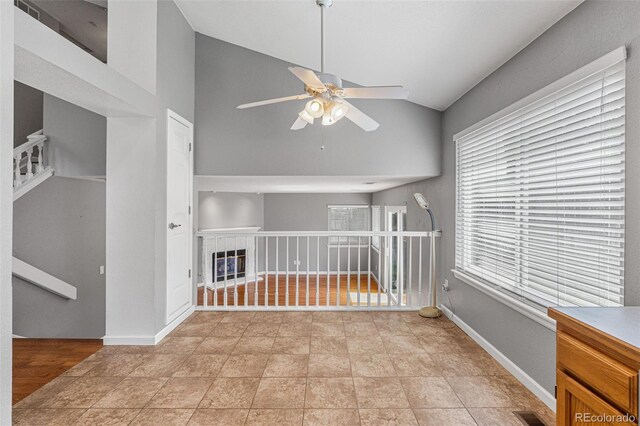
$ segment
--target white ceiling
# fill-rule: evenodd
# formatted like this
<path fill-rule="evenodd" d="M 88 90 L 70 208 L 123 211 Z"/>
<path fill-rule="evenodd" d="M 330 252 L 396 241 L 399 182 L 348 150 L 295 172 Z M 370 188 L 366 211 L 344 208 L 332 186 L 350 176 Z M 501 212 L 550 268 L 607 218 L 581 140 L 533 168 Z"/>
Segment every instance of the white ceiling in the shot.
<path fill-rule="evenodd" d="M 409 89 L 409 101 L 439 110 L 444 110 L 475 85 L 578 5 L 582 0 L 440 1 L 371 1 L 335 0 L 334 5 L 327 10 L 326 71 L 361 85 L 402 85 Z M 320 12 L 314 0 L 241 1 L 209 0 L 175 0 L 195 30 L 201 33 L 309 68 L 320 69 Z"/>
<path fill-rule="evenodd" d="M 235 192 L 248 193 L 370 193 L 380 191 L 422 179 L 425 177 L 387 177 L 336 176 L 209 176 L 199 175 L 195 177 L 195 186 L 197 191 Z"/>

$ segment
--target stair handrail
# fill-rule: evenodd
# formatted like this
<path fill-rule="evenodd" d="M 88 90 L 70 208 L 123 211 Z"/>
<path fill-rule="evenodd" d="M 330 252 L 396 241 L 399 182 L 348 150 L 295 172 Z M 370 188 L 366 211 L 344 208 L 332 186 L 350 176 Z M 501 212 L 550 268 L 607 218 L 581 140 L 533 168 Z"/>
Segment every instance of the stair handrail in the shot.
<path fill-rule="evenodd" d="M 28 141 L 24 143 L 15 148 L 14 148 L 13 152 L 14 158 L 18 155 L 24 153 L 30 148 L 34 147 L 40 143 L 45 141 L 48 139 L 45 135 L 39 134 L 41 135 L 31 135 L 27 137 Z"/>
<path fill-rule="evenodd" d="M 61 280 L 13 256 L 12 261 L 12 275 L 13 275 L 27 282 L 66 299 L 77 300 L 77 289 L 76 287 Z"/>

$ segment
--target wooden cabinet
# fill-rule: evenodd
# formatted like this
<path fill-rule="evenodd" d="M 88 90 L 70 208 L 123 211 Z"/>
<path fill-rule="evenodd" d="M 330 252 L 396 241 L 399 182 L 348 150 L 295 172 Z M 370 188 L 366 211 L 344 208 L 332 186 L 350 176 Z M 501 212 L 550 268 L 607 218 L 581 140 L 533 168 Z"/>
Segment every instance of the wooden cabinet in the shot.
<path fill-rule="evenodd" d="M 579 425 L 590 424 L 595 426 L 616 425 L 636 425 L 636 423 L 626 420 L 631 417 L 618 410 L 599 397 L 593 392 L 560 370 L 557 370 L 557 425 Z"/>
<path fill-rule="evenodd" d="M 549 316 L 557 320 L 557 340 L 556 357 L 557 379 L 557 426 L 580 425 L 625 425 L 629 426 L 638 425 L 638 380 L 640 363 L 640 308 L 549 308 Z"/>

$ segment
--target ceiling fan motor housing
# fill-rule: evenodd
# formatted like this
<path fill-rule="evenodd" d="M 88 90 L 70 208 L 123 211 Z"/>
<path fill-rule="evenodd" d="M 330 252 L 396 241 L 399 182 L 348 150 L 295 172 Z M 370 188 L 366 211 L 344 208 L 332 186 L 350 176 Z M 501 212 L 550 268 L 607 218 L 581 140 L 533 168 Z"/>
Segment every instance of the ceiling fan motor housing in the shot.
<path fill-rule="evenodd" d="M 319 79 L 332 94 L 339 94 L 342 89 L 342 80 L 337 76 L 333 74 L 325 73 L 316 73 Z M 305 91 L 313 96 L 319 95 L 325 90 L 317 90 L 321 88 L 310 87 L 305 84 Z"/>

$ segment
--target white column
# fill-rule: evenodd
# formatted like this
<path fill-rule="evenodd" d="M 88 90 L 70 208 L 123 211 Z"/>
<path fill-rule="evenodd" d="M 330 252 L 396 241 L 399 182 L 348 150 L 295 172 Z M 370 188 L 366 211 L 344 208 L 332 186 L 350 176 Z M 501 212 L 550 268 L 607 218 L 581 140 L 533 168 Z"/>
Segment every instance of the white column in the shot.
<path fill-rule="evenodd" d="M 152 339 L 156 332 L 155 328 L 156 308 L 155 304 L 156 262 L 156 188 L 158 179 L 155 160 L 156 140 L 156 120 L 149 118 L 107 118 L 107 127 L 106 238 L 106 267 L 109 272 L 106 277 L 106 343 L 122 343 L 125 337 L 140 339 Z"/>
<path fill-rule="evenodd" d="M 13 209 L 12 168 L 13 154 L 13 124 L 14 46 L 14 9 L 13 2 L 0 1 L 0 425 L 12 425 L 11 416 L 12 388 L 12 288 L 11 279 Z"/>

